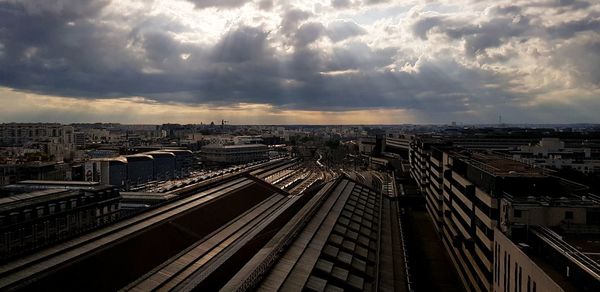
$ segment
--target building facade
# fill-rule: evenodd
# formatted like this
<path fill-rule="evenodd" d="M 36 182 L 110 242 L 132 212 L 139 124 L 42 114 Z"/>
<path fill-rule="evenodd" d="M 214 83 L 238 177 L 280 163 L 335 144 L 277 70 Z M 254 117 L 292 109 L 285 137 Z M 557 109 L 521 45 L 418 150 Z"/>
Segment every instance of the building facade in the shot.
<path fill-rule="evenodd" d="M 493 291 L 527 291 L 531 292 L 544 291 L 559 291 L 564 290 L 533 260 L 517 245 L 496 228 L 494 235 L 494 250 L 495 254 Z"/>
<path fill-rule="evenodd" d="M 24 181 L 16 184 L 3 187 L 0 191 L 4 196 L 0 200 L 0 259 L 11 258 L 69 237 L 89 229 L 113 222 L 119 218 L 119 193 L 116 188 L 95 183 L 47 181 Z"/>
<path fill-rule="evenodd" d="M 214 144 L 202 147 L 201 154 L 202 161 L 206 163 L 229 164 L 238 164 L 269 159 L 268 158 L 268 146 L 261 144 L 237 145 L 220 145 Z"/>
<path fill-rule="evenodd" d="M 557 169 L 572 169 L 587 174 L 595 174 L 600 173 L 600 158 L 593 154 L 591 148 L 585 147 L 567 147 L 564 142 L 557 138 L 542 138 L 539 143 L 532 145 L 519 146 L 519 150 L 511 152 L 514 159 L 530 164 Z"/>
<path fill-rule="evenodd" d="M 0 143 L 4 145 L 23 145 L 31 142 L 57 140 L 61 143 L 68 144 L 74 144 L 74 130 L 72 126 L 67 126 L 56 123 L 5 123 L 0 125 Z"/>
<path fill-rule="evenodd" d="M 494 277 L 497 273 L 495 261 L 499 261 L 495 243 L 495 229 L 510 237 L 519 238 L 524 232 L 514 226 L 523 226 L 523 220 L 528 220 L 526 226 L 550 226 L 554 227 L 599 225 L 597 211 L 600 201 L 586 199 L 587 188 L 552 176 L 542 169 L 513 160 L 507 159 L 502 155 L 490 153 L 466 151 L 436 140 L 426 139 L 418 139 L 411 144 L 409 155 L 411 167 L 411 175 L 418 183 L 426 199 L 426 209 L 465 287 L 470 291 L 490 291 L 499 288 L 494 286 Z M 528 202 L 531 207 L 525 211 L 523 201 Z"/>

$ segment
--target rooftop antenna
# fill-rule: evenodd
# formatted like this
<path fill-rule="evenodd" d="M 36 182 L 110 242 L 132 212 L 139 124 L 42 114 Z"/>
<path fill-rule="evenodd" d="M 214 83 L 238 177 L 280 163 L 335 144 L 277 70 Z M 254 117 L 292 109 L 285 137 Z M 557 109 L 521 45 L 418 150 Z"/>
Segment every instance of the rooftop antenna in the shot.
<path fill-rule="evenodd" d="M 502 120 L 502 117 L 501 112 L 498 117 L 499 128 L 500 127 L 504 127 L 505 125 Z"/>

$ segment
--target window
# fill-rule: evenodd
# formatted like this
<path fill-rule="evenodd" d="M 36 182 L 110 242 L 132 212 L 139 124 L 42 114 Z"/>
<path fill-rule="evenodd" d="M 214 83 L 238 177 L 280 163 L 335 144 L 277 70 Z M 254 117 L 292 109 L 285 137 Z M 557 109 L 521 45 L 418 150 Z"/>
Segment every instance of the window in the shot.
<path fill-rule="evenodd" d="M 510 277 L 511 263 L 511 257 L 509 253 L 508 258 L 508 260 L 506 272 L 507 281 L 506 288 L 505 286 L 506 291 L 510 291 L 511 281 Z"/>
<path fill-rule="evenodd" d="M 498 243 L 495 243 L 494 260 L 494 281 L 499 287 L 499 257 L 500 251 L 499 253 Z"/>
<path fill-rule="evenodd" d="M 566 211 L 565 214 L 565 219 L 568 220 L 572 220 L 574 217 L 573 211 Z"/>
<path fill-rule="evenodd" d="M 514 275 L 515 279 L 514 280 L 514 291 L 517 292 L 518 292 L 519 288 L 518 281 L 518 265 L 515 261 L 515 266 Z"/>
<path fill-rule="evenodd" d="M 513 212 L 513 217 L 517 218 L 521 218 L 522 216 L 522 210 L 514 209 Z"/>
<path fill-rule="evenodd" d="M 506 292 L 506 274 L 507 258 L 507 254 L 505 250 L 504 254 L 503 269 L 503 285 Z"/>
<path fill-rule="evenodd" d="M 522 267 L 519 267 L 518 284 L 518 291 L 521 292 L 522 290 Z"/>

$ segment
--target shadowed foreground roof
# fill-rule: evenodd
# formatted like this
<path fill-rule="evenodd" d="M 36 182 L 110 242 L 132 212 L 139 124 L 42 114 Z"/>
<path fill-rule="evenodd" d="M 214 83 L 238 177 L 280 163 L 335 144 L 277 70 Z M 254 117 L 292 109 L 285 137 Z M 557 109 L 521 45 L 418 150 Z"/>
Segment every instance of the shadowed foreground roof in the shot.
<path fill-rule="evenodd" d="M 316 291 L 337 290 L 360 291 L 405 291 L 406 287 L 401 252 L 401 246 L 398 241 L 397 210 L 395 202 L 369 188 L 347 178 L 341 178 L 328 184 L 262 249 L 223 287 L 222 291 L 242 290 L 277 291 L 296 291 L 303 290 Z"/>

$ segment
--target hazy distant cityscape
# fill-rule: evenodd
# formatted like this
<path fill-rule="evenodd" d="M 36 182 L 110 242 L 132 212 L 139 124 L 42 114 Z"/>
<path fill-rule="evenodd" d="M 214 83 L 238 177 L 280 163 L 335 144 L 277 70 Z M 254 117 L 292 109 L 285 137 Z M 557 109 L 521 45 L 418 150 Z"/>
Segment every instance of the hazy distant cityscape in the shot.
<path fill-rule="evenodd" d="M 600 291 L 600 0 L 299 0 L 0 0 L 0 291 L 228 291 L 386 292 L 455 291 L 525 292 Z"/>
<path fill-rule="evenodd" d="M 506 125 L 318 125 L 231 125 L 226 120 L 197 125 L 164 124 L 160 125 L 24 123 L 0 123 L 0 258 L 3 263 L 0 289 L 37 290 L 52 286 L 65 290 L 240 290 L 459 291 L 468 290 L 509 291 L 595 291 L 600 288 L 600 126 L 591 124 L 522 126 Z"/>

